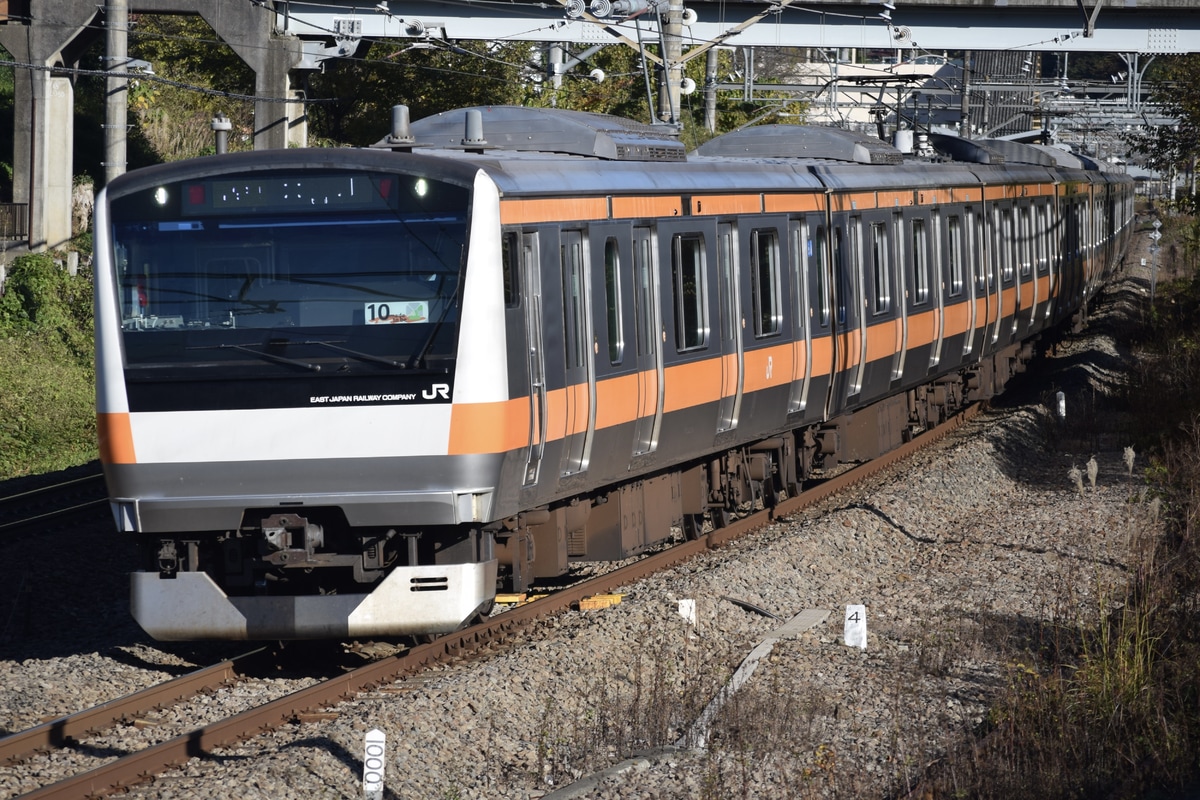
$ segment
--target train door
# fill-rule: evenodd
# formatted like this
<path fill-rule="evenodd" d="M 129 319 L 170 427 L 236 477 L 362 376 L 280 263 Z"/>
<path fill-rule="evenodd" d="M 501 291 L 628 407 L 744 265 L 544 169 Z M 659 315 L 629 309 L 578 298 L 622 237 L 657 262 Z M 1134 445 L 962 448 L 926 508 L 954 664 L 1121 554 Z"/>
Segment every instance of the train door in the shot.
<path fill-rule="evenodd" d="M 887 232 L 893 244 L 891 249 L 893 266 L 885 267 L 885 272 L 894 277 L 895 283 L 888 292 L 892 306 L 896 309 L 897 318 L 894 324 L 896 332 L 892 359 L 890 379 L 894 382 L 899 380 L 903 377 L 909 345 L 909 304 L 906 300 L 909 290 L 905 265 L 913 255 L 905 253 L 904 221 L 900 213 L 894 213 Z"/>
<path fill-rule="evenodd" d="M 543 344 L 543 322 L 540 263 L 537 233 L 523 233 L 520 240 L 520 268 L 521 282 L 525 291 L 525 322 L 527 341 L 529 388 L 529 414 L 530 440 L 524 475 L 524 486 L 536 485 L 544 452 L 547 432 L 547 393 Z"/>
<path fill-rule="evenodd" d="M 946 277 L 944 313 L 945 328 L 951 336 L 952 345 L 948 352 L 952 366 L 961 363 L 971 354 L 975 311 L 973 288 L 972 260 L 970 256 L 970 239 L 966 215 L 949 213 L 946 222 Z"/>
<path fill-rule="evenodd" d="M 862 388 L 867 335 L 862 296 L 860 231 L 861 217 L 844 215 L 835 218 L 832 227 L 832 262 L 834 284 L 833 288 L 835 308 L 834 323 L 834 355 L 835 375 L 832 383 L 829 413 L 840 412 L 849 404 L 849 400 L 859 394 Z"/>
<path fill-rule="evenodd" d="M 742 267 L 740 276 L 744 329 L 746 383 L 749 393 L 742 406 L 748 419 L 752 416 L 759 429 L 781 422 L 784 412 L 783 386 L 792 379 L 794 369 L 792 348 L 782 344 L 790 339 L 786 312 L 790 290 L 788 273 L 783 267 L 788 257 L 787 218 L 783 216 L 754 218 L 752 225 L 741 232 L 739 263 Z"/>
<path fill-rule="evenodd" d="M 1018 276 L 1017 307 L 1014 317 L 1013 331 L 1015 335 L 1021 337 L 1033 328 L 1036 309 L 1038 304 L 1037 283 L 1034 277 L 1034 263 L 1035 243 L 1033 221 L 1033 208 L 1031 203 L 1026 200 L 1018 202 Z"/>
<path fill-rule="evenodd" d="M 931 280 L 929 287 L 933 317 L 932 342 L 927 369 L 932 370 L 941 363 L 946 327 L 946 308 L 947 282 L 942 275 L 940 267 L 943 263 L 942 217 L 940 209 L 932 209 L 930 213 L 930 230 L 927 237 L 923 235 L 923 231 L 914 230 L 914 240 L 921 238 L 928 238 L 928 263 L 931 267 L 928 272 Z"/>
<path fill-rule="evenodd" d="M 596 391 L 591 326 L 591 316 L 588 312 L 588 261 L 585 257 L 583 232 L 579 230 L 563 230 L 560 235 L 565 383 L 564 411 L 567 417 L 561 475 L 570 475 L 587 469 L 595 427 L 595 401 Z"/>
<path fill-rule="evenodd" d="M 986 328 L 986 254 L 978 248 L 979 236 L 975 233 L 978 226 L 978 220 L 972 208 L 966 207 L 963 214 L 963 253 L 968 260 L 969 267 L 966 288 L 969 309 L 965 342 L 963 350 L 964 363 L 979 352 L 983 333 Z"/>
<path fill-rule="evenodd" d="M 981 260 L 976 265 L 982 269 L 979 275 L 978 287 L 984 298 L 984 318 L 980 321 L 981 329 L 979 356 L 987 351 L 998 340 L 1000 319 L 1002 315 L 1000 282 L 998 278 L 1000 248 L 993 250 L 989 243 L 995 242 L 1002 248 L 1001 235 L 1002 229 L 998 222 L 989 220 L 986 205 L 982 205 L 979 213 L 976 218 L 976 244 L 974 249 Z"/>
<path fill-rule="evenodd" d="M 993 326 L 991 340 L 993 344 L 999 342 L 1002 334 L 1007 333 L 1004 342 L 1011 341 L 1011 335 L 1015 330 L 1019 300 L 1019 290 L 1016 285 L 1015 276 L 1015 251 L 1017 244 L 1017 234 L 1015 230 L 1014 209 L 1006 200 L 1003 207 L 994 206 L 997 224 L 992 238 L 995 244 L 994 252 L 996 256 L 992 272 L 999 272 L 999 278 L 996 296 L 996 318 Z M 1010 330 L 1003 332 L 1001 324 L 1007 315 L 1012 315 Z"/>
<path fill-rule="evenodd" d="M 717 239 L 719 314 L 721 357 L 721 389 L 717 425 L 717 433 L 736 428 L 740 412 L 744 382 L 744 357 L 740 306 L 737 229 L 733 222 L 718 223 Z"/>
<path fill-rule="evenodd" d="M 637 415 L 633 447 L 633 456 L 653 452 L 657 446 L 662 419 L 664 394 L 663 367 L 660 332 L 657 273 L 654 255 L 656 251 L 653 231 L 647 227 L 635 227 L 633 231 L 633 246 L 635 341 L 637 372 Z"/>
<path fill-rule="evenodd" d="M 1037 247 L 1036 279 L 1039 287 L 1038 292 L 1039 300 L 1042 304 L 1042 311 L 1038 321 L 1040 327 L 1052 318 L 1054 304 L 1053 299 L 1058 290 L 1056 262 L 1052 245 L 1054 200 L 1043 198 L 1035 208 L 1035 223 Z"/>
<path fill-rule="evenodd" d="M 792 277 L 795 288 L 792 299 L 796 326 L 792 339 L 794 372 L 789 394 L 788 413 L 793 414 L 806 411 L 814 370 L 814 329 L 827 332 L 830 314 L 826 291 L 824 247 L 825 229 L 818 217 L 811 215 L 806 219 L 792 220 L 790 224 Z"/>
<path fill-rule="evenodd" d="M 598 428 L 606 423 L 609 428 L 596 431 L 600 442 L 606 443 L 598 453 L 593 445 L 592 468 L 609 472 L 628 461 L 631 445 L 628 438 L 615 439 L 614 423 L 619 422 L 623 437 L 631 436 L 636 399 L 634 349 L 632 344 L 633 288 L 632 228 L 629 222 L 594 223 L 589 227 L 590 267 L 596 282 L 592 293 L 593 345 L 597 385 L 596 416 Z"/>

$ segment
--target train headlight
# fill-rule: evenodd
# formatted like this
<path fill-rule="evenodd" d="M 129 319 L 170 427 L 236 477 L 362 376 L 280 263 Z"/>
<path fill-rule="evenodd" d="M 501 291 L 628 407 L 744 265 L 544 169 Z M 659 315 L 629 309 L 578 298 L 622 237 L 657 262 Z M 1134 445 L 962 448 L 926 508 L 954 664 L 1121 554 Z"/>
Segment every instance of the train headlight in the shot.
<path fill-rule="evenodd" d="M 429 188 L 428 182 L 423 178 L 418 178 L 413 187 L 415 194 L 419 197 L 425 197 Z"/>
<path fill-rule="evenodd" d="M 168 193 L 165 187 L 159 186 L 154 193 L 154 199 L 157 204 L 161 206 L 165 205 L 168 200 Z"/>

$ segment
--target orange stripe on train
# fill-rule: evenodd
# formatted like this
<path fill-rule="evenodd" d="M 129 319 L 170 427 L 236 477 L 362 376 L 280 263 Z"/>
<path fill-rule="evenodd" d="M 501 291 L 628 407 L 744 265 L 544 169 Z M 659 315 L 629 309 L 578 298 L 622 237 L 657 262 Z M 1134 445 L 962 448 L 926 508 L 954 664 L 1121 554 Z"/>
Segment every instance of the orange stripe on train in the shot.
<path fill-rule="evenodd" d="M 718 358 L 709 358 L 668 368 L 665 380 L 664 413 L 719 401 L 721 384 L 720 363 Z"/>
<path fill-rule="evenodd" d="M 555 198 L 546 199 L 506 200 L 501 203 L 500 214 L 502 224 L 532 223 L 548 221 L 588 220 L 608 218 L 608 207 L 606 198 Z"/>
<path fill-rule="evenodd" d="M 530 442 L 530 398 L 524 397 L 512 400 L 490 403 L 455 404 L 452 409 L 448 453 L 454 455 L 506 452 L 527 446 Z"/>
<path fill-rule="evenodd" d="M 97 413 L 97 421 L 99 452 L 102 463 L 111 464 L 137 464 L 133 440 L 130 415 L 126 412 L 119 413 Z"/>

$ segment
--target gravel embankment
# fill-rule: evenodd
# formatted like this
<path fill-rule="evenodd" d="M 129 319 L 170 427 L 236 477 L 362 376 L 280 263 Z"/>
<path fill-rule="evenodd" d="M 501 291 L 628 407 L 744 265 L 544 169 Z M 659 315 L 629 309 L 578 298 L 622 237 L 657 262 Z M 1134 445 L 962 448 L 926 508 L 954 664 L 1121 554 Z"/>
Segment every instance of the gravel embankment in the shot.
<path fill-rule="evenodd" d="M 981 724 L 992 701 L 1050 622 L 1091 621 L 1120 588 L 1140 545 L 1158 530 L 1153 508 L 1140 499 L 1141 455 L 1129 477 L 1119 416 L 1101 416 L 1102 395 L 1121 379 L 1120 326 L 1146 302 L 1136 273 L 1111 289 L 1085 333 L 1069 339 L 988 413 L 909 462 L 833 501 L 663 575 L 626 588 L 624 602 L 604 610 L 571 613 L 537 626 L 523 643 L 498 654 L 377 691 L 337 707 L 336 719 L 289 727 L 202 759 L 133 792 L 129 798 L 361 798 L 363 736 L 374 727 L 387 733 L 386 798 L 630 798 L 886 796 L 942 754 L 947 742 Z M 25 647 L 8 639 L 0 655 L 0 729 L 16 730 L 154 680 L 192 660 L 207 664 L 202 650 L 163 651 L 147 642 L 130 623 L 109 622 L 106 635 Z M 684 733 L 744 658 L 783 623 L 747 607 L 748 603 L 786 620 L 806 609 L 828 609 L 828 619 L 805 633 L 780 640 L 713 722 L 703 750 Z M 56 765 L 46 760 L 0 770 L 0 798 L 52 780 Z M 868 647 L 862 650 L 843 644 L 843 617 L 848 603 L 867 606 Z M 1068 422 L 1058 425 L 1043 403 L 1061 389 L 1067 396 Z M 680 599 L 696 600 L 695 627 L 677 613 Z M 115 753 L 125 746 L 119 730 L 98 749 Z M 1093 489 L 1086 464 L 1094 456 L 1098 469 Z M 1083 492 L 1068 475 L 1073 466 L 1082 472 Z"/>

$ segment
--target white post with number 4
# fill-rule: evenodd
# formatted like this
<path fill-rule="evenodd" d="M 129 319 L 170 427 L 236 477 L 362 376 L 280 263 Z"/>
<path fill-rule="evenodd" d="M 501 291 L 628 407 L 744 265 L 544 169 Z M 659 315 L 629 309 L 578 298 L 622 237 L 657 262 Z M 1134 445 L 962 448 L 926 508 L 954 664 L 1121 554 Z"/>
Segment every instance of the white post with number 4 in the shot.
<path fill-rule="evenodd" d="M 365 734 L 365 741 L 363 765 L 363 789 L 365 800 L 382 800 L 384 789 L 386 738 L 385 733 L 378 729 L 373 729 Z"/>
<path fill-rule="evenodd" d="M 847 605 L 844 629 L 844 641 L 846 646 L 858 647 L 865 650 L 867 646 L 866 605 Z"/>

